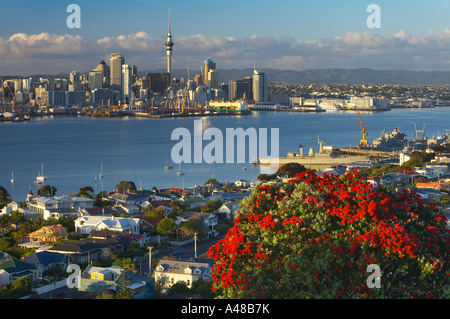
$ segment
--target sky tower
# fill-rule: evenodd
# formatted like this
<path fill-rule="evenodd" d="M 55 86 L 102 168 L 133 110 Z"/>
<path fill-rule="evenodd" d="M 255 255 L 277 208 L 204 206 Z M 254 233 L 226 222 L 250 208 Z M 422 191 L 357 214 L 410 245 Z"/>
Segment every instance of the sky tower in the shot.
<path fill-rule="evenodd" d="M 169 10 L 169 15 L 168 32 L 165 44 L 166 48 L 167 58 L 167 72 L 169 75 L 169 86 L 171 86 L 171 66 L 172 52 L 172 48 L 174 44 L 172 41 L 171 29 L 170 16 L 170 8 Z"/>

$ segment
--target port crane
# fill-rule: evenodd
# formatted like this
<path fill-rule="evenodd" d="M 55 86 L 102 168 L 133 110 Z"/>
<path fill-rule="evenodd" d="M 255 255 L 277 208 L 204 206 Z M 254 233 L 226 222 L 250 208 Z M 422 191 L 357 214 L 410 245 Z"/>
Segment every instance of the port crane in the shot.
<path fill-rule="evenodd" d="M 369 143 L 366 138 L 368 134 L 367 135 L 366 130 L 362 122 L 361 116 L 359 110 L 360 109 L 357 109 L 359 120 L 361 128 L 362 135 L 363 137 L 358 146 L 359 147 L 364 146 L 368 146 L 369 144 Z"/>
<path fill-rule="evenodd" d="M 417 142 L 418 138 L 418 133 L 422 133 L 422 140 L 426 139 L 425 138 L 425 124 L 424 122 L 423 129 L 421 130 L 417 130 L 416 123 L 412 122 L 414 125 L 415 139 Z"/>

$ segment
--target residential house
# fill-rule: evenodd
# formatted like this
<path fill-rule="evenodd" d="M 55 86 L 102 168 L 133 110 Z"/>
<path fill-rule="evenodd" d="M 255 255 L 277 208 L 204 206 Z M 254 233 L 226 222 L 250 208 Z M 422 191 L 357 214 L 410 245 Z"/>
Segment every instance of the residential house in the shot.
<path fill-rule="evenodd" d="M 378 176 L 370 176 L 372 177 L 367 177 L 366 182 L 376 187 L 377 186 L 381 186 L 383 184 L 383 180 L 382 177 Z"/>
<path fill-rule="evenodd" d="M 39 251 L 31 255 L 25 257 L 23 261 L 30 264 L 40 265 L 43 267 L 44 271 L 48 271 L 55 267 L 61 270 L 66 270 L 68 263 L 68 255 L 66 254 L 51 252 L 45 250 L 43 251 Z"/>
<path fill-rule="evenodd" d="M 444 189 L 450 190 L 450 185 L 446 184 L 448 183 L 432 182 L 426 182 L 424 183 L 418 182 L 416 185 L 417 188 L 422 189 L 433 189 L 437 190 Z"/>
<path fill-rule="evenodd" d="M 75 231 L 84 234 L 89 234 L 93 230 L 108 230 L 117 232 L 121 233 L 125 232 L 135 234 L 139 234 L 140 228 L 140 222 L 141 222 L 139 218 L 130 218 L 110 216 L 83 216 L 75 219 Z"/>
<path fill-rule="evenodd" d="M 91 261 L 97 261 L 103 255 L 107 254 L 107 250 L 104 245 L 98 243 L 90 242 L 92 243 L 79 241 L 80 242 L 68 242 L 62 243 L 48 249 L 46 250 L 49 252 L 54 252 L 68 255 L 68 262 L 78 264 L 85 264 Z"/>
<path fill-rule="evenodd" d="M 206 205 L 206 200 L 200 197 L 184 196 L 181 199 L 180 197 L 180 202 L 184 205 L 189 209 L 194 210 L 196 210 Z"/>
<path fill-rule="evenodd" d="M 163 218 L 149 217 L 144 217 L 146 218 L 141 218 L 141 233 L 154 232 L 156 232 L 157 226 L 157 225 L 162 219 Z"/>
<path fill-rule="evenodd" d="M 127 215 L 134 216 L 139 214 L 140 212 L 140 207 L 132 204 L 124 203 L 117 203 L 113 208 L 114 211 L 121 215 Z"/>
<path fill-rule="evenodd" d="M 0 216 L 9 214 L 13 211 L 18 211 L 19 207 L 19 205 L 14 201 L 13 201 L 9 203 L 4 207 L 2 209 L 0 212 Z"/>
<path fill-rule="evenodd" d="M 70 215 L 74 215 L 81 216 L 81 210 L 89 207 L 93 207 L 94 200 L 89 198 L 81 197 L 74 197 L 65 195 L 63 196 L 47 197 L 43 196 L 31 197 L 27 198 L 28 202 L 28 207 L 31 211 L 42 215 L 44 219 L 53 218 L 57 219 L 62 216 Z"/>
<path fill-rule="evenodd" d="M 118 238 L 126 238 L 130 240 L 132 242 L 136 242 L 140 247 L 144 247 L 148 245 L 150 243 L 151 237 L 149 236 L 142 235 L 138 234 L 122 233 L 115 236 Z"/>
<path fill-rule="evenodd" d="M 250 186 L 250 182 L 242 179 L 235 181 L 235 185 L 238 187 L 248 187 Z"/>
<path fill-rule="evenodd" d="M 149 201 L 149 206 L 150 204 L 153 208 L 154 209 L 164 209 L 164 211 L 167 216 L 168 213 L 169 215 L 172 210 L 171 203 L 173 201 L 169 200 L 153 200 Z"/>
<path fill-rule="evenodd" d="M 0 287 L 10 284 L 19 278 L 25 277 L 29 277 L 33 282 L 38 280 L 42 277 L 43 271 L 43 267 L 39 265 L 31 264 L 18 260 L 14 258 L 10 258 L 0 263 Z"/>
<path fill-rule="evenodd" d="M 138 193 L 127 192 L 123 193 L 114 193 L 108 196 L 108 200 L 118 203 L 121 203 L 134 205 L 139 206 L 149 200 L 149 194 L 142 193 Z"/>
<path fill-rule="evenodd" d="M 109 289 L 115 291 L 121 289 L 122 285 L 122 281 L 121 277 L 125 275 L 126 276 L 125 280 L 127 287 L 131 289 L 135 299 L 153 299 L 155 296 L 155 279 L 144 276 L 139 276 L 130 271 L 124 269 L 118 266 L 114 266 L 106 268 L 102 267 L 95 267 L 90 265 L 82 272 L 79 291 L 90 292 L 97 292 Z"/>
<path fill-rule="evenodd" d="M 113 212 L 111 208 L 109 207 L 89 207 L 81 210 L 83 216 L 112 216 L 113 214 Z"/>
<path fill-rule="evenodd" d="M 33 232 L 28 235 L 30 240 L 30 244 L 37 243 L 48 243 L 46 242 L 56 243 L 59 239 L 68 237 L 67 236 L 67 229 L 61 225 L 57 224 L 59 225 L 52 225 L 44 226 L 37 230 L 38 231 Z"/>
<path fill-rule="evenodd" d="M 207 262 L 200 262 L 180 261 L 166 260 L 162 259 L 159 262 L 154 271 L 154 275 L 155 281 L 161 284 L 166 288 L 170 288 L 174 284 L 178 282 L 184 282 L 187 286 L 187 287 L 191 288 L 193 282 L 198 280 L 201 278 L 206 281 L 210 281 L 212 272 L 212 264 Z"/>
<path fill-rule="evenodd" d="M 12 258 L 13 257 L 9 254 L 5 252 L 1 252 L 0 250 L 0 262 L 1 262 L 8 259 Z"/>
<path fill-rule="evenodd" d="M 225 203 L 220 207 L 220 208 L 216 210 L 216 213 L 223 214 L 225 214 L 226 215 L 228 219 L 234 219 L 234 217 L 237 211 L 241 210 L 241 206 L 239 202 L 235 201 L 230 201 Z"/>

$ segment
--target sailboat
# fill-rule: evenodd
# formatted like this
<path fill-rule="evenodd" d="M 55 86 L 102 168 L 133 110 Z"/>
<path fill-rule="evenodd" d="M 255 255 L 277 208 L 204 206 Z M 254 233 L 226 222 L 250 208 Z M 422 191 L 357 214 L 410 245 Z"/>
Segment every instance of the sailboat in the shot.
<path fill-rule="evenodd" d="M 104 175 L 103 176 L 102 167 L 102 161 L 101 164 L 101 170 L 100 171 L 99 178 L 102 179 Z"/>
<path fill-rule="evenodd" d="M 12 170 L 11 183 L 14 183 L 14 179 L 13 172 Z"/>
<path fill-rule="evenodd" d="M 179 172 L 178 170 L 177 175 L 184 175 L 184 173 L 181 169 L 181 162 L 179 165 Z"/>

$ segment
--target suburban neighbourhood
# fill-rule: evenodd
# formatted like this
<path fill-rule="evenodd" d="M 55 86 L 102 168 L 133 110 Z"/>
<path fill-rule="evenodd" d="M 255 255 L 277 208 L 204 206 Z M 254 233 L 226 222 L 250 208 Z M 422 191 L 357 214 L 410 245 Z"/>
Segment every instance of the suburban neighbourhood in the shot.
<path fill-rule="evenodd" d="M 301 165 L 288 164 L 272 176 L 260 175 L 257 184 L 238 179 L 235 183 L 221 183 L 214 179 L 207 180 L 204 185 L 181 189 L 177 188 L 144 190 L 137 189 L 133 181 L 121 181 L 114 191 L 95 194 L 90 186 L 81 187 L 76 194 L 59 195 L 53 186 L 44 184 L 36 195 L 29 191 L 24 202 L 13 201 L 4 187 L 0 188 L 1 209 L 0 214 L 0 298 L 37 298 L 100 299 L 215 298 L 211 288 L 211 271 L 214 261 L 205 253 L 228 232 L 241 206 L 240 202 L 262 183 L 287 183 L 297 173 L 306 169 Z M 409 153 L 402 164 L 354 163 L 334 167 L 315 173 L 319 176 L 326 174 L 340 175 L 349 170 L 360 168 L 366 181 L 375 187 L 384 185 L 396 191 L 412 189 L 425 200 L 435 202 L 449 220 L 450 202 L 450 152 L 446 144 L 423 151 Z"/>

